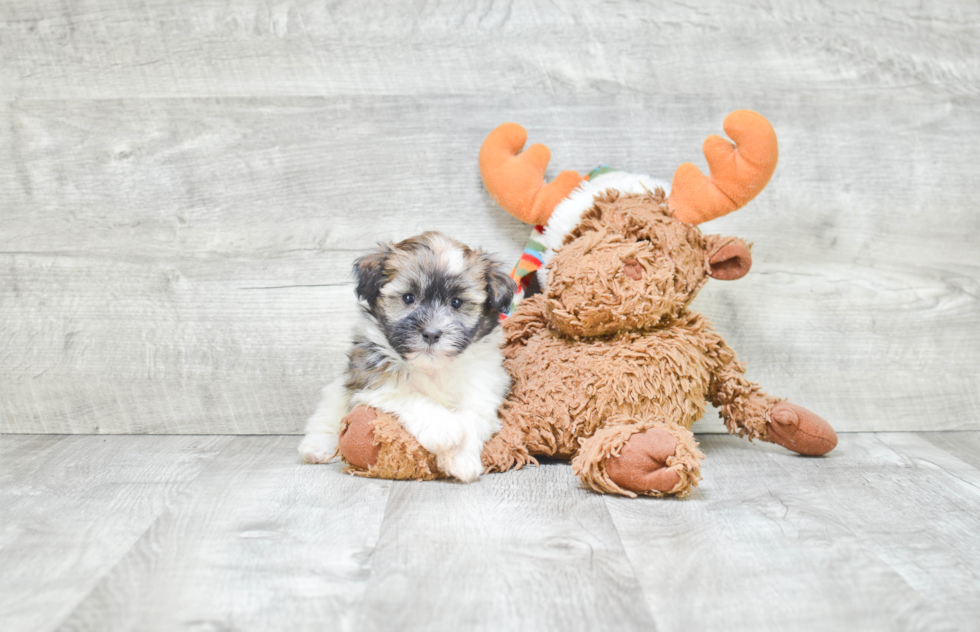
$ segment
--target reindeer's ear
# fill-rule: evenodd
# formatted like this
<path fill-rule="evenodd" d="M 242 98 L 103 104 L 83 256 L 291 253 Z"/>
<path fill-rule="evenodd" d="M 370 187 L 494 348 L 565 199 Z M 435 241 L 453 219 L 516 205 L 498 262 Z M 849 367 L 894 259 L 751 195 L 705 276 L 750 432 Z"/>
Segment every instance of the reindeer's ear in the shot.
<path fill-rule="evenodd" d="M 497 312 L 505 312 L 510 306 L 513 299 L 515 288 L 515 283 L 511 277 L 503 272 L 498 264 L 484 254 L 484 258 L 487 264 L 486 281 L 487 302 L 490 308 Z"/>
<path fill-rule="evenodd" d="M 355 292 L 358 298 L 365 301 L 370 305 L 374 305 L 386 280 L 385 273 L 386 260 L 391 253 L 391 245 L 379 244 L 378 250 L 358 258 L 354 263 L 353 271 L 356 281 Z"/>
<path fill-rule="evenodd" d="M 723 280 L 734 280 L 745 276 L 751 268 L 752 260 L 749 245 L 739 238 L 727 237 L 711 235 L 706 237 L 708 245 L 707 254 L 709 273 L 712 278 Z"/>

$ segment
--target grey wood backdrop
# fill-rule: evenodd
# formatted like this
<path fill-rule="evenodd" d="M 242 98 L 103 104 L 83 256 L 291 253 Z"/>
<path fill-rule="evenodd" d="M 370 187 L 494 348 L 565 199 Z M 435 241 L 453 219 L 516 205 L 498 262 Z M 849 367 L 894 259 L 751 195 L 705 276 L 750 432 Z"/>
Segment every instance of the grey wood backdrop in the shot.
<path fill-rule="evenodd" d="M 286 433 L 299 431 L 323 384 L 337 373 L 355 310 L 348 265 L 376 241 L 436 228 L 515 261 L 528 230 L 496 207 L 482 188 L 475 157 L 484 134 L 502 121 L 517 120 L 553 149 L 552 171 L 609 164 L 666 178 L 686 159 L 703 166 L 700 144 L 734 108 L 754 108 L 770 118 L 781 140 L 781 163 L 768 189 L 745 210 L 708 224 L 704 231 L 738 235 L 756 243 L 754 272 L 740 282 L 709 284 L 697 300 L 767 390 L 809 406 L 844 431 L 980 429 L 980 265 L 977 166 L 980 161 L 980 2 L 813 3 L 798 1 L 668 3 L 606 2 L 256 2 L 133 0 L 4 2 L 0 10 L 0 431 L 40 433 Z M 699 429 L 720 430 L 713 414 Z"/>

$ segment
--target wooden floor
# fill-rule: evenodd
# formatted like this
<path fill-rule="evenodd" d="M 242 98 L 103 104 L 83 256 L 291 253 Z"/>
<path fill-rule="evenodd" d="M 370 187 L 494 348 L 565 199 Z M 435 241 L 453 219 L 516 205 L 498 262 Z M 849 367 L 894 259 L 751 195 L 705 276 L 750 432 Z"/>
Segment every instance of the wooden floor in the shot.
<path fill-rule="evenodd" d="M 342 474 L 340 465 L 302 465 L 296 460 L 296 436 L 0 436 L 0 630 L 526 630 L 977 630 L 980 601 L 980 432 L 844 434 L 838 449 L 826 458 L 804 459 L 777 448 L 713 434 L 701 437 L 707 457 L 703 484 L 687 500 L 623 499 L 583 491 L 565 463 L 550 463 L 523 471 L 486 476 L 472 485 L 364 480 Z"/>

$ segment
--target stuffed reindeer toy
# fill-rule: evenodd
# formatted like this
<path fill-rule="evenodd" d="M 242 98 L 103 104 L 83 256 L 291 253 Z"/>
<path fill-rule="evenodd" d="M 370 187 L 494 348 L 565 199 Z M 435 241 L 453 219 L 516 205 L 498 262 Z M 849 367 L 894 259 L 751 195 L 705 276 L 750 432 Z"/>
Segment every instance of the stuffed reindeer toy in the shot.
<path fill-rule="evenodd" d="M 774 130 L 762 115 L 739 110 L 726 117 L 723 128 L 736 145 L 713 135 L 703 145 L 711 175 L 707 177 L 689 162 L 678 168 L 671 183 L 601 167 L 584 177 L 567 170 L 546 185 L 543 178 L 551 153 L 540 144 L 523 151 L 527 131 L 512 122 L 498 127 L 486 138 L 480 153 L 480 168 L 487 191 L 506 210 L 520 220 L 537 226 L 513 275 L 518 287 L 511 315 L 503 322 L 505 366 L 512 377 L 512 388 L 501 409 L 502 428 L 483 448 L 483 462 L 488 472 L 519 468 L 541 456 L 569 459 L 582 484 L 596 491 L 626 495 L 687 495 L 700 479 L 701 452 L 689 428 L 701 417 L 708 401 L 718 407 L 730 433 L 775 443 L 803 455 L 822 455 L 836 447 L 837 437 L 828 423 L 809 410 L 767 394 L 745 377 L 745 367 L 705 317 L 687 308 L 708 279 L 733 280 L 746 275 L 752 262 L 748 246 L 742 239 L 702 234 L 697 225 L 741 208 L 766 186 L 777 164 L 778 148 Z M 358 473 L 393 478 L 439 478 L 430 454 L 397 430 L 397 423 L 380 412 L 354 409 L 339 448 Z"/>

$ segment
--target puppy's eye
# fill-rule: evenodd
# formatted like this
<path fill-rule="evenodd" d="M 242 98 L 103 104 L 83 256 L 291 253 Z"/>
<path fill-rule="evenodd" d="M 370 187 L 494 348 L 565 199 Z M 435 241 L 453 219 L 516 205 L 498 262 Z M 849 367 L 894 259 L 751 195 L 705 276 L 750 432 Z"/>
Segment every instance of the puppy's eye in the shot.
<path fill-rule="evenodd" d="M 412 294 L 405 294 L 402 298 L 403 302 L 407 305 L 412 305 L 415 301 L 415 296 Z"/>
<path fill-rule="evenodd" d="M 456 310 L 457 310 L 462 306 L 463 302 L 460 298 L 453 298 L 450 302 L 451 307 Z"/>

